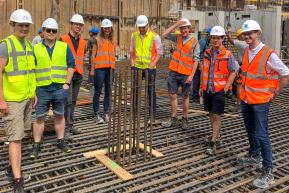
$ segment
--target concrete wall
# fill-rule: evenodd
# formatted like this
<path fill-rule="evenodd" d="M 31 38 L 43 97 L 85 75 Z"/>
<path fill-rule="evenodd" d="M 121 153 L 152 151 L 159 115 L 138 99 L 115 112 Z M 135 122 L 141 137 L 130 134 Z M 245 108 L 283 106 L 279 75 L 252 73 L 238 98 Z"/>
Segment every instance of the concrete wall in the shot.
<path fill-rule="evenodd" d="M 259 23 L 263 32 L 259 38 L 262 42 L 266 44 L 276 51 L 280 55 L 280 48 L 281 26 L 281 7 L 279 6 L 274 9 L 259 10 L 243 11 L 233 11 L 229 12 L 219 11 L 209 11 L 205 12 L 195 11 L 190 10 L 182 11 L 182 16 L 190 20 L 198 20 L 199 26 L 199 31 L 204 31 L 210 27 L 218 25 L 226 28 L 227 24 L 230 23 L 232 27 L 232 32 L 236 32 L 242 25 L 245 21 L 250 19 L 255 20 Z"/>

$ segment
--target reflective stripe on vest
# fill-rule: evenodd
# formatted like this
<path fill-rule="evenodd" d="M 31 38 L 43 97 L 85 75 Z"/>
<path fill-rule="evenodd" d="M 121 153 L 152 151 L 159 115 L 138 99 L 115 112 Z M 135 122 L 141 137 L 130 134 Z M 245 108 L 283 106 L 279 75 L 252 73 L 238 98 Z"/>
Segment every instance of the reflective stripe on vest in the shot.
<path fill-rule="evenodd" d="M 224 88 L 227 82 L 229 75 L 230 75 L 227 67 L 231 52 L 225 49 L 225 46 L 222 46 L 222 49 L 219 55 L 216 57 L 215 62 L 214 73 L 213 77 L 214 87 L 215 92 L 218 92 Z M 203 90 L 207 91 L 207 86 L 209 78 L 209 70 L 211 63 L 211 49 L 207 49 L 204 54 L 204 58 L 203 75 Z"/>
<path fill-rule="evenodd" d="M 156 52 L 155 44 L 155 40 L 157 36 L 158 35 L 150 30 L 149 29 L 146 35 L 145 35 L 143 41 L 142 39 L 139 31 L 133 33 L 132 36 L 133 41 L 135 50 L 135 54 L 134 58 L 135 62 L 135 67 L 143 69 L 149 68 L 148 67 L 152 61 L 153 62 L 157 53 Z"/>
<path fill-rule="evenodd" d="M 25 40 L 26 51 L 24 51 L 19 41 L 12 35 L 1 41 L 1 42 L 5 41 L 7 43 L 8 53 L 8 59 L 7 64 L 4 68 L 3 74 L 3 92 L 5 101 L 12 101 L 19 102 L 24 100 L 28 98 L 34 98 L 36 86 L 35 77 L 35 59 L 33 55 L 32 47 L 31 43 L 27 40 Z"/>
<path fill-rule="evenodd" d="M 79 39 L 79 43 L 77 51 L 75 50 L 70 37 L 68 34 L 64 34 L 66 35 L 61 36 L 62 42 L 64 42 L 68 44 L 71 49 L 74 56 L 76 66 L 74 72 L 76 71 L 80 74 L 83 74 L 83 69 L 84 55 L 86 43 L 80 36 Z"/>
<path fill-rule="evenodd" d="M 192 73 L 194 61 L 193 56 L 194 49 L 198 42 L 198 40 L 197 40 L 193 37 L 184 45 L 182 45 L 182 35 L 178 35 L 177 38 L 175 47 L 174 51 L 170 64 L 169 68 L 173 71 L 175 71 L 182 74 L 189 75 Z"/>
<path fill-rule="evenodd" d="M 37 61 L 36 72 L 36 80 L 37 86 L 44 86 L 49 85 L 52 83 L 64 83 L 66 82 L 67 70 L 67 62 L 66 58 L 67 52 L 67 44 L 63 42 L 59 41 L 56 41 L 54 47 L 54 49 L 52 55 L 50 60 L 50 58 L 46 48 L 42 43 L 34 45 L 34 53 Z"/>
<path fill-rule="evenodd" d="M 96 56 L 94 60 L 95 69 L 100 68 L 105 68 L 110 67 L 114 69 L 115 69 L 115 53 L 116 43 L 114 39 L 112 40 L 113 42 L 113 44 L 109 43 L 109 45 L 104 39 L 102 44 L 100 38 L 96 37 L 94 39 L 96 40 L 97 44 L 97 52 Z"/>
<path fill-rule="evenodd" d="M 250 104 L 260 104 L 268 102 L 271 95 L 275 90 L 277 88 L 279 76 L 279 72 L 275 72 L 272 74 L 267 74 L 266 69 L 267 61 L 271 54 L 274 50 L 270 49 L 266 44 L 249 64 L 248 55 L 248 47 L 245 51 L 245 54 L 243 60 L 242 68 L 243 72 L 242 73 L 243 77 L 242 82 L 242 86 L 240 98 L 245 102 L 247 102 Z"/>

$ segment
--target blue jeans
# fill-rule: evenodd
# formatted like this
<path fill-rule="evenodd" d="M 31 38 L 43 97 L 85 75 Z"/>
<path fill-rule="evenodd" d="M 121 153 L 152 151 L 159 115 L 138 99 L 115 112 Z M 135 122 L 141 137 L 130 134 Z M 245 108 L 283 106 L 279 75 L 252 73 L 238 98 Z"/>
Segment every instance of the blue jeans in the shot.
<path fill-rule="evenodd" d="M 108 68 L 101 68 L 95 69 L 94 78 L 94 89 L 93 104 L 93 108 L 94 112 L 98 112 L 99 110 L 99 100 L 103 85 L 104 82 L 105 86 L 105 92 L 104 99 L 103 103 L 104 111 L 105 112 L 109 110 L 109 102 L 110 78 L 110 67 L 106 67 Z M 114 79 L 114 75 L 115 71 L 113 68 L 112 73 L 112 82 Z"/>
<path fill-rule="evenodd" d="M 154 75 L 154 79 L 153 94 L 153 115 L 155 118 L 156 114 L 156 98 L 155 85 L 155 81 L 157 70 L 155 69 L 142 69 L 134 67 L 131 67 L 131 70 L 135 70 L 134 80 L 136 80 L 136 86 L 138 82 L 138 77 L 136 77 L 136 71 L 142 71 L 142 79 L 146 78 L 145 77 L 145 71 L 148 70 L 148 84 L 152 83 L 151 82 L 151 76 Z M 149 112 L 150 114 L 151 104 L 151 87 L 149 84 L 148 88 L 149 102 Z M 136 96 L 138 96 L 138 92 L 136 92 Z M 137 106 L 136 104 L 136 108 L 137 110 Z"/>
<path fill-rule="evenodd" d="M 268 116 L 270 104 L 270 102 L 269 102 L 262 104 L 249 104 L 242 101 L 241 100 L 242 115 L 243 113 L 245 127 L 248 135 L 250 147 L 248 152 L 254 155 L 258 155 L 260 154 L 260 150 L 261 148 L 261 153 L 263 160 L 263 166 L 273 169 L 272 156 L 272 150 L 268 132 Z"/>

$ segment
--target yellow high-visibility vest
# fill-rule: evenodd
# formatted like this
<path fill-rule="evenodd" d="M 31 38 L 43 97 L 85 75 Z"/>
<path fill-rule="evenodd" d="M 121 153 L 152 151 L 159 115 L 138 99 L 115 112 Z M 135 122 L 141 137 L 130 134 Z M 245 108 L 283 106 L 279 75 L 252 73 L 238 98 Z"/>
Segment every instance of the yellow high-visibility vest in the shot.
<path fill-rule="evenodd" d="M 38 44 L 34 45 L 34 53 L 37 61 L 36 70 L 35 75 L 36 73 L 36 85 L 39 86 L 44 86 L 49 85 L 52 83 L 65 83 L 67 74 L 67 62 L 66 58 L 67 50 L 67 44 L 63 42 L 59 41 L 55 41 L 54 49 L 52 55 L 52 61 L 50 58 L 45 45 L 44 46 L 42 42 Z"/>
<path fill-rule="evenodd" d="M 143 69 L 147 69 L 151 62 L 153 62 L 157 54 L 156 52 L 155 45 L 155 41 L 157 34 L 149 30 L 142 41 L 141 36 L 139 31 L 133 33 L 132 36 L 133 41 L 135 49 L 135 58 L 134 56 L 135 63 L 135 67 Z"/>
<path fill-rule="evenodd" d="M 3 78 L 3 89 L 4 97 L 5 101 L 12 101 L 19 102 L 24 100 L 28 98 L 34 98 L 36 86 L 35 73 L 35 59 L 33 55 L 32 47 L 31 42 L 25 39 L 26 50 L 24 51 L 18 39 L 17 39 L 12 35 L 4 39 L 0 42 L 6 41 L 8 50 L 8 62 L 4 69 L 3 74 L 2 72 Z"/>

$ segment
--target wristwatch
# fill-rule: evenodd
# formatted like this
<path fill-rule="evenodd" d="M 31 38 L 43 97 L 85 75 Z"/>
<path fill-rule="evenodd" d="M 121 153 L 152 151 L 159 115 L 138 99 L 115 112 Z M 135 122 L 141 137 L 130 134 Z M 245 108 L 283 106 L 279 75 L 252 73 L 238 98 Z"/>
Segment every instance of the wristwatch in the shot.
<path fill-rule="evenodd" d="M 65 84 L 69 85 L 71 84 L 66 82 Z"/>

